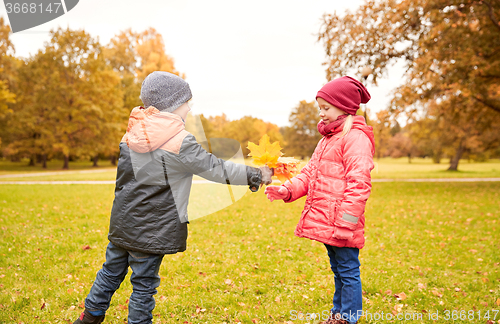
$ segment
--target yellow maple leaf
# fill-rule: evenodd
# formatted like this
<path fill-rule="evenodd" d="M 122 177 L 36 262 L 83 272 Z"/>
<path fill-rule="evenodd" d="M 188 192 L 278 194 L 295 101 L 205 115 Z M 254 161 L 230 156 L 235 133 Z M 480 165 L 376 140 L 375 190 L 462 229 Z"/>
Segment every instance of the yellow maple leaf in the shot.
<path fill-rule="evenodd" d="M 256 165 L 261 166 L 267 165 L 268 167 L 273 168 L 277 167 L 278 158 L 282 155 L 280 146 L 278 142 L 270 143 L 268 135 L 264 135 L 260 140 L 258 145 L 248 141 L 248 148 L 250 152 L 249 156 L 253 156 L 253 161 Z"/>

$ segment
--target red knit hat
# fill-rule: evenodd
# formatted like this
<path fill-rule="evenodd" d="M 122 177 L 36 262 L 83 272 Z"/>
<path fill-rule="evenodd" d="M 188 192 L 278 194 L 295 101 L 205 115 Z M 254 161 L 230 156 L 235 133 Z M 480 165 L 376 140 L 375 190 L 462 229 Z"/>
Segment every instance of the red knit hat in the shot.
<path fill-rule="evenodd" d="M 355 115 L 359 107 L 360 103 L 366 104 L 371 98 L 370 94 L 362 83 L 348 76 L 344 76 L 333 80 L 324 85 L 318 92 L 316 98 L 321 98 L 334 106 L 351 115 Z"/>

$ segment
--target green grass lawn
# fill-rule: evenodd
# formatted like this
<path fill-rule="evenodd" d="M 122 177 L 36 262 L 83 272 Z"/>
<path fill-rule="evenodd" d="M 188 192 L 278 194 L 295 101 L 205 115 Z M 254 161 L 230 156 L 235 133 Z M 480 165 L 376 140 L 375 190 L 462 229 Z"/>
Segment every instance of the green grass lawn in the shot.
<path fill-rule="evenodd" d="M 500 310 L 499 200 L 500 182 L 485 183 L 374 183 L 366 214 L 366 246 L 360 252 L 365 310 L 372 313 L 423 314 L 423 323 L 428 323 L 429 313 L 439 312 L 437 323 L 448 323 L 444 311 L 473 312 L 474 319 L 462 322 L 473 323 L 487 323 L 477 314 L 494 316 L 493 310 Z M 291 204 L 267 201 L 262 190 L 255 194 L 247 193 L 243 198 L 224 210 L 193 221 L 189 226 L 188 251 L 165 256 L 160 272 L 162 280 L 156 299 L 154 323 L 285 323 L 301 312 L 305 315 L 292 323 L 320 323 L 307 318 L 307 313 L 322 313 L 330 308 L 334 290 L 334 283 L 325 248 L 321 243 L 295 237 L 293 232 L 304 203 L 303 199 Z M 114 185 L 1 185 L 0 190 L 0 323 L 71 323 L 81 312 L 84 299 L 104 259 L 110 210 L 113 198 Z M 106 323 L 124 323 L 127 315 L 127 301 L 131 293 L 129 274 L 114 297 L 106 318 Z M 363 319 L 361 323 L 388 323 Z"/>
<path fill-rule="evenodd" d="M 375 160 L 375 167 L 372 172 L 372 179 L 442 178 L 479 178 L 500 177 L 500 160 L 491 160 L 481 163 L 462 160 L 459 165 L 459 171 L 447 171 L 448 166 L 448 161 L 444 161 L 439 164 L 435 164 L 429 159 L 412 159 L 412 163 L 408 163 L 408 158 L 393 159 L 391 158 L 384 158 L 379 160 Z M 45 171 L 38 166 L 34 167 L 27 166 L 27 161 L 19 163 L 14 163 L 6 161 L 0 161 L 0 181 L 60 181 L 71 180 L 75 181 L 84 180 L 115 180 L 116 174 L 116 169 L 112 167 L 109 161 L 102 161 L 99 168 L 92 168 L 92 163 L 85 161 L 75 162 L 70 165 L 70 170 L 65 171 L 59 170 L 63 163 L 59 161 L 50 162 L 49 169 Z M 22 177 L 16 176 L 16 174 L 37 173 L 43 173 L 48 172 L 51 173 L 27 177 Z M 244 163 L 251 166 L 251 160 L 245 160 Z M 80 171 L 98 171 L 94 173 L 83 173 Z M 49 174 L 54 172 L 58 172 L 58 174 Z M 244 161 L 237 161 L 241 163 Z"/>
<path fill-rule="evenodd" d="M 12 162 L 4 159 L 0 159 L 0 175 L 5 175 L 23 173 L 55 172 L 62 171 L 66 172 L 101 169 L 108 168 L 116 168 L 111 164 L 110 160 L 99 160 L 97 169 L 93 167 L 93 163 L 89 161 L 81 161 L 69 162 L 69 170 L 63 170 L 63 160 L 51 160 L 47 162 L 47 169 L 42 168 L 42 164 L 37 164 L 34 166 L 29 166 L 29 160 L 25 159 L 20 162 Z"/>
<path fill-rule="evenodd" d="M 375 167 L 372 171 L 372 176 L 374 179 L 387 178 L 397 179 L 420 178 L 475 178 L 500 177 L 500 160 L 496 159 L 489 160 L 488 162 L 470 162 L 467 160 L 461 160 L 458 167 L 458 171 L 446 171 L 449 167 L 449 160 L 444 160 L 438 164 L 433 163 L 431 159 L 414 158 L 410 164 L 407 158 L 391 159 L 393 158 L 383 158 L 378 160 L 375 159 Z"/>

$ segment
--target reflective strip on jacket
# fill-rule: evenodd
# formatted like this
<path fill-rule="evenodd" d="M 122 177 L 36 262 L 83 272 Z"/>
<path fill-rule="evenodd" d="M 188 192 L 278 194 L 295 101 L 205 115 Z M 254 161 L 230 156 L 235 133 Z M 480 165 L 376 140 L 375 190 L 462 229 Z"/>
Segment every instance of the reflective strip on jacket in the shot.
<path fill-rule="evenodd" d="M 363 116 L 355 116 L 352 128 L 349 133 L 342 137 L 327 135 L 320 140 L 308 164 L 302 169 L 301 173 L 283 185 L 289 189 L 290 196 L 284 202 L 291 202 L 307 195 L 305 205 L 295 232 L 296 236 L 307 238 L 338 247 L 353 247 L 361 249 L 364 245 L 365 204 L 371 192 L 371 177 L 370 172 L 373 168 L 374 138 L 371 126 L 367 126 Z M 352 238 L 347 240 L 341 240 L 333 237 L 335 227 L 342 227 L 354 232 Z"/>

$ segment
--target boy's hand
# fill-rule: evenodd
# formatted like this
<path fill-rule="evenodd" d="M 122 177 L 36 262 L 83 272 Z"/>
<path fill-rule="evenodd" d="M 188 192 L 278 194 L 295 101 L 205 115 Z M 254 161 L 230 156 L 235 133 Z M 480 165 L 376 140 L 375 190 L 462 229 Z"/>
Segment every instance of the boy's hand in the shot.
<path fill-rule="evenodd" d="M 269 168 L 267 165 L 259 168 L 261 170 L 262 176 L 261 185 L 262 187 L 262 184 L 268 185 L 272 183 L 272 177 L 274 173 L 274 169 L 273 168 Z"/>
<path fill-rule="evenodd" d="M 287 188 L 283 186 L 269 186 L 265 188 L 265 193 L 270 201 L 286 199 L 287 198 L 289 193 Z"/>

